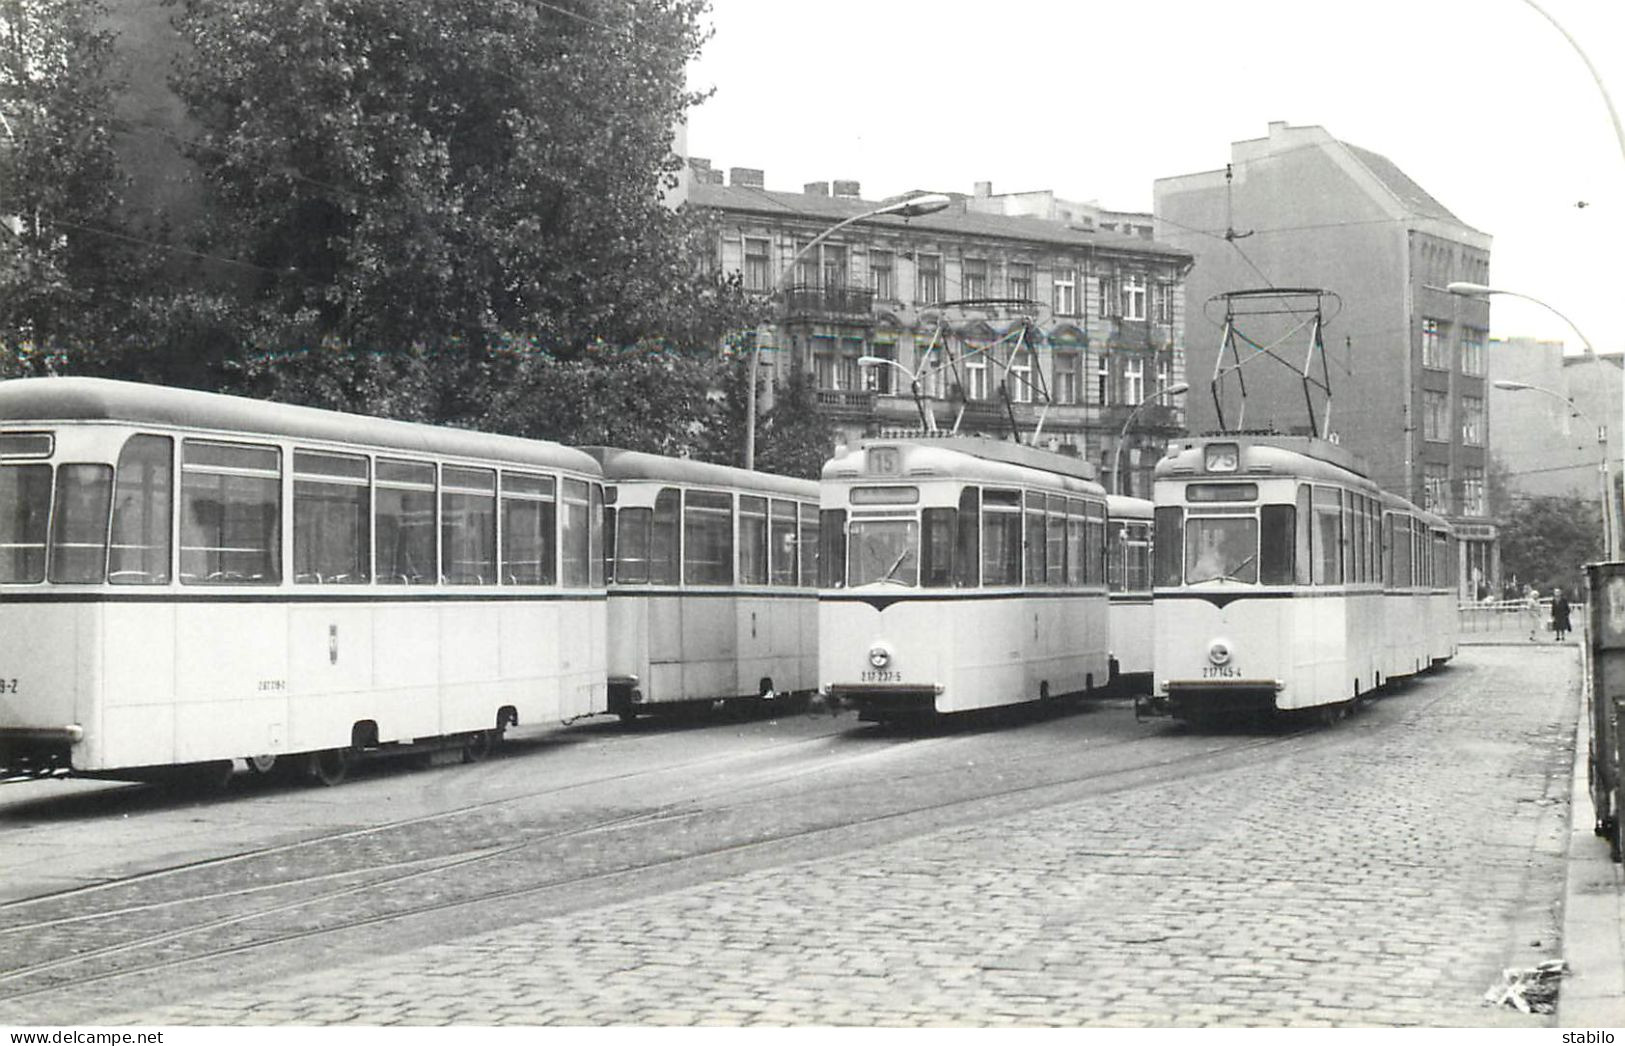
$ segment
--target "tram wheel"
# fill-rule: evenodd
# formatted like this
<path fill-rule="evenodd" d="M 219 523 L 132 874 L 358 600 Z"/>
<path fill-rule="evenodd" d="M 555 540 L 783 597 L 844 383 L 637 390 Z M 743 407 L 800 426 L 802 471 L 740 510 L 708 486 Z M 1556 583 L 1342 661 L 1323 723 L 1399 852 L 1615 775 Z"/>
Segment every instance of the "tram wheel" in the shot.
<path fill-rule="evenodd" d="M 330 787 L 338 785 L 346 779 L 351 759 L 347 749 L 330 749 L 312 753 L 309 757 L 309 768 L 312 779 L 324 786 Z"/>
<path fill-rule="evenodd" d="M 256 775 L 266 775 L 271 773 L 278 763 L 278 757 L 274 754 L 266 754 L 250 755 L 244 758 L 250 772 Z"/>
<path fill-rule="evenodd" d="M 490 756 L 497 746 L 501 737 L 500 731 L 490 730 L 481 730 L 472 732 L 464 736 L 461 749 L 462 763 L 469 764 L 481 762 Z"/>

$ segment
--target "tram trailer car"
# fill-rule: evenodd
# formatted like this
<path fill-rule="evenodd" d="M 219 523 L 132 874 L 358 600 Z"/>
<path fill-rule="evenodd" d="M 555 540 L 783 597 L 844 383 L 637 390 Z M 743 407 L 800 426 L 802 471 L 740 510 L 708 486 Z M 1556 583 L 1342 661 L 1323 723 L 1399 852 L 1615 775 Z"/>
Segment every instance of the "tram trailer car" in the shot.
<path fill-rule="evenodd" d="M 1456 541 L 1446 521 L 1376 487 L 1353 454 L 1323 439 L 1272 435 L 1225 435 L 1193 439 L 1173 448 L 1157 466 L 1155 483 L 1154 592 L 1156 694 L 1150 709 L 1197 721 L 1228 712 L 1319 710 L 1338 714 L 1389 681 L 1423 671 L 1454 656 L 1457 646 L 1454 569 Z"/>
<path fill-rule="evenodd" d="M 818 484 L 812 481 L 607 447 L 585 447 L 605 472 L 609 573 L 608 634 L 609 710 L 628 722 L 640 714 L 724 700 L 738 704 L 805 699 L 816 689 Z"/>
<path fill-rule="evenodd" d="M 1106 575 L 1109 595 L 1109 618 L 1111 641 L 1111 680 L 1113 688 L 1132 693 L 1149 693 L 1153 683 L 1154 625 L 1151 565 L 1153 506 L 1151 500 L 1118 495 L 1107 495 Z"/>
<path fill-rule="evenodd" d="M 831 700 L 856 707 L 863 721 L 906 719 L 1055 698 L 1104 686 L 1109 676 L 1107 600 L 1104 572 L 1106 499 L 1088 463 L 1022 445 L 974 437 L 869 440 L 826 463 L 823 469 L 819 607 L 819 680 Z"/>
<path fill-rule="evenodd" d="M 377 419 L 192 391 L 86 378 L 38 378 L 0 382 L 0 773 L 50 772 L 149 780 L 184 768 L 223 780 L 237 757 L 264 771 L 276 761 L 335 783 L 359 750 L 461 744 L 466 758 L 480 758 L 508 725 L 581 716 L 606 710 L 605 607 L 601 548 L 602 470 L 590 456 L 557 444 Z"/>

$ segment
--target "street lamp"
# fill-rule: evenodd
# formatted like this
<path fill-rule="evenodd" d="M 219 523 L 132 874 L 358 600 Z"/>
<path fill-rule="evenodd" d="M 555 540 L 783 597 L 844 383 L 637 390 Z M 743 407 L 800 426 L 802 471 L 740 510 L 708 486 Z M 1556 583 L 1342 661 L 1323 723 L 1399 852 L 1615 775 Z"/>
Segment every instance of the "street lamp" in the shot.
<path fill-rule="evenodd" d="M 1601 461 L 1599 467 L 1603 496 L 1602 507 L 1606 554 L 1613 555 L 1615 536 L 1618 531 L 1611 495 L 1612 489 L 1606 442 L 1602 429 L 1583 411 L 1572 397 L 1542 386 L 1511 380 L 1496 380 L 1491 383 L 1494 388 L 1510 391 L 1535 391 L 1564 403 L 1571 410 L 1571 417 L 1580 417 L 1598 433 L 1598 442 L 1601 446 Z"/>
<path fill-rule="evenodd" d="M 827 228 L 797 250 L 781 271 L 776 287 L 781 293 L 796 264 L 813 248 L 838 231 L 857 222 L 883 215 L 893 215 L 907 219 L 940 211 L 951 205 L 951 199 L 944 194 L 924 193 L 898 200 L 847 218 Z M 760 349 L 759 343 L 753 349 L 747 393 L 745 467 L 753 470 L 755 455 L 755 433 L 757 406 L 756 383 Z"/>
<path fill-rule="evenodd" d="M 1593 359 L 1598 358 L 1595 349 L 1573 320 L 1550 304 L 1533 296 L 1510 290 L 1494 288 L 1470 282 L 1456 281 L 1448 284 L 1445 289 L 1454 295 L 1477 298 L 1486 298 L 1492 295 L 1503 295 L 1527 301 L 1544 308 L 1565 322 L 1573 331 Z M 1611 559 L 1625 558 L 1625 549 L 1616 547 L 1615 540 L 1625 538 L 1619 526 L 1615 526 L 1609 537 L 1610 544 L 1607 553 Z M 1613 505 L 1614 501 L 1611 488 L 1606 488 L 1604 494 L 1605 518 L 1614 516 Z M 1625 440 L 1625 396 L 1622 396 L 1622 406 L 1620 436 Z M 1603 454 L 1605 470 L 1607 462 L 1606 446 Z"/>
<path fill-rule="evenodd" d="M 888 365 L 903 373 L 909 380 L 912 394 L 921 418 L 922 425 L 927 432 L 935 433 L 937 429 L 933 412 L 928 409 L 920 395 L 919 376 L 909 370 L 896 360 L 886 357 L 866 355 L 858 357 L 857 363 L 861 367 L 870 367 Z"/>
<path fill-rule="evenodd" d="M 1114 456 L 1113 473 L 1113 482 L 1116 494 L 1125 494 L 1121 468 L 1122 454 L 1127 435 L 1134 419 L 1141 409 L 1151 404 L 1162 397 L 1182 394 L 1189 390 L 1188 383 L 1180 382 L 1166 387 L 1144 398 L 1132 408 L 1125 420 L 1121 429 Z"/>

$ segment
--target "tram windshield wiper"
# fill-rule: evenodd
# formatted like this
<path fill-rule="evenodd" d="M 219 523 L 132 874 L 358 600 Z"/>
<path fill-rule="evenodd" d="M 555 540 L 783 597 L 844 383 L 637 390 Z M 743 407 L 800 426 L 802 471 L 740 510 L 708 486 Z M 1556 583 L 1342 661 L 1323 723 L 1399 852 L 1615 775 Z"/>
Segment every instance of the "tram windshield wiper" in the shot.
<path fill-rule="evenodd" d="M 912 548 L 905 548 L 896 558 L 888 569 L 878 580 L 882 582 L 890 582 L 906 585 L 910 583 L 894 577 L 895 573 L 905 560 L 913 552 Z"/>

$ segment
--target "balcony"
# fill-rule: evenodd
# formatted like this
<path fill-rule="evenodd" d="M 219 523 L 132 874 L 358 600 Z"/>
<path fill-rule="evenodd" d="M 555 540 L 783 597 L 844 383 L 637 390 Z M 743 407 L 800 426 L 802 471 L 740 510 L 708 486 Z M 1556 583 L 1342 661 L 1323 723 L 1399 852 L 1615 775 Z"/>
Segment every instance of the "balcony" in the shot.
<path fill-rule="evenodd" d="M 834 420 L 867 420 L 872 416 L 876 393 L 865 390 L 818 389 L 816 393 L 817 408 L 819 413 Z"/>
<path fill-rule="evenodd" d="M 843 286 L 796 285 L 785 288 L 785 320 L 857 319 L 868 320 L 872 314 L 874 292 L 866 288 Z"/>

